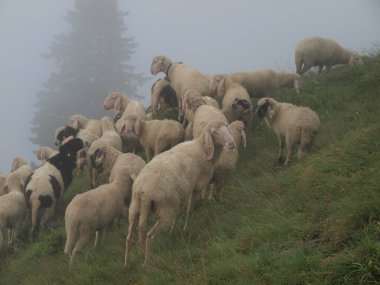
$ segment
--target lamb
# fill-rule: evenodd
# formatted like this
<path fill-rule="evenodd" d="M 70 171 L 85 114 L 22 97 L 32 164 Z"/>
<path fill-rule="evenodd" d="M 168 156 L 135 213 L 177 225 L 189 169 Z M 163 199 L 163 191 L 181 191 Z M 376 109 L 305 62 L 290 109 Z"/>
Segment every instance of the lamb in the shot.
<path fill-rule="evenodd" d="M 164 119 L 166 120 L 151 120 L 145 121 L 134 115 L 128 115 L 124 120 L 122 129 L 128 134 L 133 133 L 138 137 L 141 145 L 145 151 L 147 161 L 150 161 L 152 157 L 162 152 L 171 148 L 184 140 L 184 130 L 183 126 L 179 122 L 172 120 Z"/>
<path fill-rule="evenodd" d="M 256 113 L 259 118 L 264 118 L 268 127 L 273 129 L 277 136 L 279 143 L 279 153 L 278 162 L 281 163 L 284 161 L 284 149 L 286 144 L 286 159 L 284 165 L 287 166 L 292 156 L 293 149 L 298 142 L 300 144 L 297 156 L 301 157 L 307 149 L 311 147 L 320 128 L 320 121 L 318 115 L 308 107 L 295 106 L 295 105 L 288 103 L 281 103 L 272 98 L 262 98 L 257 103 L 258 107 Z"/>
<path fill-rule="evenodd" d="M 325 66 L 327 70 L 334 65 L 343 64 L 355 65 L 356 64 L 363 64 L 361 57 L 356 53 L 348 50 L 344 48 L 334 40 L 324 38 L 320 37 L 309 37 L 302 40 L 298 43 L 295 48 L 295 62 L 297 73 L 301 75 L 305 74 L 308 70 L 314 66 L 319 66 L 318 73 L 320 74 L 324 66 Z"/>
<path fill-rule="evenodd" d="M 8 229 L 8 237 L 9 235 L 8 245 L 12 244 L 13 240 L 17 238 L 18 231 L 25 217 L 26 213 L 26 202 L 24 197 L 23 188 L 23 183 L 21 175 L 16 172 L 12 172 L 14 173 L 10 173 L 7 179 L 7 187 L 10 192 L 0 197 L 0 249 L 2 248 L 5 234 L 5 230 Z"/>
<path fill-rule="evenodd" d="M 182 206 L 187 203 L 187 212 L 184 230 L 186 230 L 190 216 L 193 210 L 194 194 L 195 191 L 200 191 L 207 186 L 212 176 L 214 164 L 217 162 L 224 146 L 231 150 L 235 149 L 235 143 L 227 128 L 227 124 L 223 121 L 219 121 L 208 124 L 204 130 L 203 135 L 191 141 L 180 143 L 171 149 L 156 156 L 146 165 L 137 177 L 132 188 L 132 200 L 129 209 L 129 224 L 128 233 L 126 241 L 126 249 L 124 266 L 126 266 L 132 243 L 132 238 L 138 226 L 139 239 L 141 246 L 144 242 L 144 232 L 149 215 L 154 211 L 158 220 L 148 232 L 145 239 L 146 246 L 145 253 L 145 265 L 148 260 L 150 254 L 152 242 L 158 231 L 173 224 Z"/>
<path fill-rule="evenodd" d="M 82 140 L 78 138 L 75 138 L 60 146 L 59 153 L 47 160 L 44 164 L 34 171 L 32 175 L 28 177 L 25 183 L 25 199 L 29 208 L 31 208 L 31 224 L 30 237 L 32 241 L 36 229 L 38 216 L 38 210 L 41 208 L 45 209 L 40 221 L 42 227 L 53 214 L 55 210 L 56 203 L 64 190 L 71 184 L 73 177 L 72 173 L 75 166 L 75 162 L 76 152 L 82 148 L 83 144 Z"/>
<path fill-rule="evenodd" d="M 144 106 L 140 102 L 130 99 L 125 95 L 119 92 L 110 92 L 104 102 L 104 109 L 109 110 L 114 107 L 115 111 L 114 121 L 116 128 L 117 132 L 119 133 L 122 139 L 123 147 L 123 152 L 134 152 L 138 146 L 138 138 L 134 135 L 127 135 L 121 131 L 122 124 L 120 119 L 129 114 L 134 114 L 138 116 L 143 119 L 147 118 Z"/>
<path fill-rule="evenodd" d="M 263 70 L 255 70 L 242 72 L 238 72 L 229 74 L 229 78 L 233 81 L 242 85 L 247 91 L 251 98 L 256 97 L 260 98 L 262 97 L 271 96 L 275 92 L 281 88 L 286 87 L 294 87 L 297 93 L 299 93 L 299 88 L 301 84 L 301 77 L 298 73 L 277 72 L 268 68 Z M 214 90 L 210 90 L 211 93 Z"/>
<path fill-rule="evenodd" d="M 77 115 L 72 115 L 69 119 L 69 126 L 70 126 L 76 129 L 85 129 L 97 136 L 99 137 L 102 135 L 101 130 L 101 126 L 100 121 L 95 119 L 91 119 L 79 114 L 75 114 Z"/>
<path fill-rule="evenodd" d="M 177 96 L 174 90 L 171 86 L 169 81 L 163 78 L 164 79 L 159 79 L 152 85 L 151 92 L 151 104 L 152 118 L 157 119 L 159 114 L 170 108 L 174 108 L 178 106 L 178 101 Z"/>
<path fill-rule="evenodd" d="M 244 130 L 244 123 L 240 121 L 234 121 L 228 125 L 228 129 L 235 141 L 237 150 L 233 151 L 230 151 L 224 148 L 219 159 L 215 164 L 214 171 L 209 198 L 214 197 L 219 202 L 221 189 L 225 184 L 230 174 L 236 167 L 239 156 L 238 148 L 242 145 L 245 149 L 246 145 L 246 134 Z M 204 194 L 202 198 L 206 197 Z"/>
<path fill-rule="evenodd" d="M 42 146 L 37 150 L 36 155 L 37 159 L 45 162 L 46 160 L 55 155 L 59 152 L 47 146 Z"/>
<path fill-rule="evenodd" d="M 204 75 L 196 69 L 188 65 L 178 62 L 174 62 L 166 56 L 157 56 L 153 58 L 151 66 L 151 72 L 154 76 L 160 72 L 164 72 L 166 75 L 177 96 L 178 102 L 179 118 L 177 119 L 181 120 L 183 114 L 181 109 L 182 105 L 182 100 L 184 95 L 187 90 L 192 89 L 196 90 L 198 92 L 203 96 L 208 96 L 209 94 L 208 85 L 209 87 L 209 79 Z"/>
<path fill-rule="evenodd" d="M 10 171 L 14 171 L 16 170 L 20 167 L 24 165 L 27 165 L 28 164 L 23 158 L 19 157 L 15 157 L 13 161 L 12 162 L 12 170 Z"/>
<path fill-rule="evenodd" d="M 139 156 L 131 153 L 125 154 L 128 158 L 129 164 L 122 167 L 115 167 L 112 169 L 113 179 L 109 184 L 102 185 L 94 189 L 81 194 L 77 194 L 68 205 L 65 212 L 65 223 L 67 238 L 64 253 L 71 254 L 70 259 L 70 266 L 71 266 L 77 253 L 84 245 L 88 243 L 91 234 L 99 231 L 104 232 L 109 225 L 115 220 L 123 216 L 125 212 L 125 202 L 131 194 L 133 181 L 146 164 Z"/>
<path fill-rule="evenodd" d="M 89 165 L 89 175 L 90 179 L 91 187 L 95 187 L 96 183 L 99 173 L 100 172 L 91 166 L 95 152 L 99 148 L 105 145 L 111 146 L 120 151 L 122 150 L 122 140 L 118 132 L 116 132 L 115 126 L 111 118 L 107 116 L 105 116 L 100 119 L 102 130 L 102 136 L 98 139 L 93 142 L 87 149 L 86 154 L 87 165 Z"/>
<path fill-rule="evenodd" d="M 222 111 L 230 123 L 236 120 L 242 120 L 245 124 L 246 128 L 250 134 L 252 125 L 253 117 L 253 109 L 250 97 L 248 93 L 245 88 L 241 85 L 233 81 L 226 75 L 220 75 L 215 75 L 211 78 L 210 83 L 210 90 L 212 90 L 216 87 L 218 96 L 223 97 L 222 106 Z"/>

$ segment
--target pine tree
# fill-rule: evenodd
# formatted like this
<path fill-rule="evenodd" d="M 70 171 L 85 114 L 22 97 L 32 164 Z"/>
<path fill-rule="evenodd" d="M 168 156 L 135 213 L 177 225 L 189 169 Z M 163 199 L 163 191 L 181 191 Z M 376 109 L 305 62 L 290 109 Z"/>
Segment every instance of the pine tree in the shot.
<path fill-rule="evenodd" d="M 107 94 L 112 91 L 120 91 L 135 99 L 141 98 L 136 93 L 138 85 L 142 84 L 147 78 L 134 72 L 134 67 L 128 64 L 136 46 L 133 38 L 125 36 L 126 30 L 124 19 L 127 14 L 118 10 L 117 0 L 76 0 L 74 9 L 69 11 L 65 19 L 73 27 L 70 32 L 56 36 L 47 55 L 43 55 L 49 60 L 53 60 L 59 70 L 52 73 L 40 92 L 38 92 L 36 105 L 37 111 L 32 121 L 33 126 L 31 131 L 33 136 L 29 139 L 34 143 L 40 145 L 52 145 L 54 132 L 57 127 L 66 125 L 71 115 L 79 113 L 91 118 L 99 118 L 104 115 L 103 102 Z"/>

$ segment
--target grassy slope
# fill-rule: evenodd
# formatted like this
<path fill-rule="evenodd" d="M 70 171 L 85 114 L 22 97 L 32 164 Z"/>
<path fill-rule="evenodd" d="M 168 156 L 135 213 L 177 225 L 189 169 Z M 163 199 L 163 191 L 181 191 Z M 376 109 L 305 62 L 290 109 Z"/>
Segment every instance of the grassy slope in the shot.
<path fill-rule="evenodd" d="M 288 168 L 280 168 L 275 165 L 277 150 L 277 141 L 274 133 L 266 128 L 264 122 L 255 119 L 253 133 L 249 139 L 247 149 L 242 150 L 238 168 L 232 175 L 229 183 L 225 186 L 221 203 L 210 201 L 198 202 L 188 232 L 182 233 L 183 217 L 178 220 L 172 232 L 162 232 L 154 239 L 152 260 L 148 266 L 142 268 L 143 252 L 137 245 L 133 249 L 128 269 L 123 268 L 127 222 L 109 232 L 102 246 L 96 249 L 90 245 L 80 252 L 77 265 L 69 271 L 67 257 L 63 255 L 65 233 L 62 219 L 64 207 L 74 194 L 88 189 L 86 179 L 77 179 L 68 190 L 56 218 L 35 244 L 19 243 L 15 247 L 3 249 L 0 253 L 0 284 L 167 284 L 171 283 L 188 284 L 366 284 L 380 280 L 380 115 L 380 56 L 365 59 L 365 66 L 352 68 L 344 67 L 330 71 L 320 77 L 314 76 L 305 80 L 301 95 L 296 95 L 292 89 L 277 95 L 278 100 L 309 106 L 319 114 L 322 124 L 322 129 L 315 146 L 309 155 L 300 160 L 295 159 Z M 26 226 L 22 235 L 26 236 Z"/>

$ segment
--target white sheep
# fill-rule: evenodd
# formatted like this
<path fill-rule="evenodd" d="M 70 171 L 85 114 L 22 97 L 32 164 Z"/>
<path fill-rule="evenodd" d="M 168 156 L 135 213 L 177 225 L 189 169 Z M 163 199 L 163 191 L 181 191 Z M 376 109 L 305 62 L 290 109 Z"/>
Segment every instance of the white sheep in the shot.
<path fill-rule="evenodd" d="M 335 65 L 342 64 L 347 64 L 351 65 L 358 64 L 362 64 L 363 62 L 360 56 L 356 53 L 348 50 L 344 48 L 334 40 L 324 38 L 320 37 L 309 37 L 302 40 L 296 45 L 295 50 L 295 61 L 296 69 L 298 74 L 302 75 L 315 65 L 319 67 L 318 71 L 319 75 L 324 66 L 325 66 L 327 70 L 331 67 Z"/>
<path fill-rule="evenodd" d="M 32 241 L 37 226 L 38 212 L 40 208 L 45 209 L 40 221 L 40 225 L 43 226 L 50 217 L 54 214 L 56 203 L 64 190 L 71 184 L 73 177 L 72 171 L 75 167 L 76 155 L 77 151 L 83 147 L 83 143 L 81 139 L 75 138 L 60 146 L 59 153 L 47 160 L 44 164 L 34 171 L 32 175 L 28 177 L 25 183 L 26 186 L 25 197 L 28 207 L 31 208 L 31 224 L 30 237 Z"/>
<path fill-rule="evenodd" d="M 12 162 L 12 170 L 10 171 L 14 171 L 16 170 L 20 167 L 24 165 L 28 165 L 28 164 L 23 158 L 19 157 L 15 157 Z"/>
<path fill-rule="evenodd" d="M 249 134 L 251 130 L 253 118 L 253 109 L 250 97 L 248 93 L 244 87 L 238 83 L 233 81 L 226 75 L 219 74 L 212 77 L 210 81 L 210 89 L 213 89 L 215 85 L 217 90 L 217 95 L 223 98 L 222 105 L 222 111 L 226 117 L 229 123 L 230 123 L 236 120 L 241 120 L 244 122 Z"/>
<path fill-rule="evenodd" d="M 102 136 L 98 139 L 92 142 L 89 146 L 86 151 L 86 156 L 87 164 L 89 167 L 89 175 L 91 187 L 95 187 L 96 183 L 99 173 L 99 171 L 92 167 L 91 167 L 94 155 L 96 150 L 105 145 L 111 146 L 120 151 L 122 150 L 123 145 L 121 137 L 117 131 L 116 132 L 115 126 L 111 118 L 107 116 L 101 118 Z"/>
<path fill-rule="evenodd" d="M 258 107 L 256 113 L 259 118 L 264 118 L 266 123 L 269 128 L 273 129 L 277 136 L 279 143 L 279 155 L 278 160 L 281 164 L 284 160 L 284 151 L 286 145 L 286 159 L 284 165 L 287 166 L 292 156 L 293 150 L 296 144 L 300 144 L 297 156 L 301 157 L 307 149 L 311 147 L 320 128 L 320 121 L 318 115 L 308 107 L 295 106 L 295 105 L 288 103 L 281 103 L 272 98 L 262 98 L 257 103 Z"/>
<path fill-rule="evenodd" d="M 89 241 L 90 235 L 96 232 L 104 232 L 111 224 L 115 220 L 123 216 L 125 212 L 125 201 L 130 197 L 132 188 L 133 181 L 146 164 L 139 156 L 129 153 L 125 154 L 129 159 L 129 164 L 122 167 L 117 167 L 112 169 L 113 179 L 109 184 L 105 184 L 91 190 L 75 196 L 66 208 L 65 215 L 65 223 L 67 238 L 64 253 L 71 254 L 70 259 L 70 266 L 78 252 Z"/>
<path fill-rule="evenodd" d="M 228 129 L 235 141 L 236 145 L 236 149 L 232 151 L 227 149 L 223 149 L 219 159 L 215 164 L 214 171 L 209 198 L 214 197 L 218 202 L 221 189 L 226 183 L 232 171 L 236 168 L 237 162 L 239 158 L 239 153 L 238 151 L 240 146 L 246 147 L 246 134 L 244 128 L 244 123 L 240 121 L 234 121 L 228 125 Z M 206 197 L 204 194 L 202 198 Z"/>
<path fill-rule="evenodd" d="M 121 131 L 122 123 L 122 118 L 130 114 L 134 114 L 142 119 L 146 119 L 146 114 L 144 105 L 138 101 L 129 99 L 127 96 L 119 92 L 110 92 L 107 96 L 104 102 L 104 109 L 109 110 L 114 107 L 115 111 L 114 121 L 117 132 L 121 135 L 123 146 L 123 152 L 135 152 L 138 147 L 138 138 L 134 135 L 127 135 Z"/>
<path fill-rule="evenodd" d="M 95 135 L 99 137 L 102 135 L 100 121 L 95 119 L 91 119 L 79 114 L 75 114 L 77 115 L 72 115 L 69 119 L 69 123 L 68 125 L 76 129 L 85 129 L 89 131 Z"/>
<path fill-rule="evenodd" d="M 125 266 L 126 266 L 132 243 L 132 237 L 138 227 L 139 239 L 141 245 L 145 242 L 146 246 L 145 253 L 145 264 L 149 258 L 152 242 L 155 236 L 160 229 L 173 225 L 181 208 L 187 204 L 186 219 L 184 230 L 187 228 L 188 222 L 193 209 L 194 197 L 194 192 L 201 192 L 208 184 L 212 176 L 213 170 L 213 166 L 217 161 L 224 146 L 232 150 L 236 147 L 232 136 L 228 131 L 226 122 L 218 121 L 208 125 L 200 137 L 191 141 L 181 143 L 171 149 L 156 156 L 146 165 L 137 177 L 134 183 L 132 193 L 132 199 L 129 211 L 129 225 L 126 243 Z M 144 232 L 150 213 L 154 211 L 158 220 L 150 230 L 144 239 Z"/>
<path fill-rule="evenodd" d="M 84 145 L 89 145 L 94 141 L 100 137 L 87 129 L 74 128 L 74 127 L 67 125 L 68 126 L 58 128 L 55 135 L 55 143 L 56 145 L 60 145 L 66 140 L 71 137 L 76 138 L 80 138 L 83 142 Z"/>
<path fill-rule="evenodd" d="M 145 121 L 134 115 L 129 115 L 124 118 L 123 126 L 122 130 L 128 134 L 133 133 L 138 137 L 141 145 L 145 151 L 147 161 L 150 161 L 152 157 L 162 152 L 171 148 L 184 140 L 184 129 L 181 123 L 177 121 L 173 120 L 163 119 L 165 120 L 149 120 Z"/>
<path fill-rule="evenodd" d="M 8 229 L 8 237 L 9 235 L 8 245 L 12 244 L 12 241 L 17 238 L 18 231 L 25 217 L 26 213 L 26 203 L 23 191 L 23 187 L 24 187 L 21 175 L 16 172 L 12 172 L 14 173 L 10 173 L 7 179 L 7 187 L 10 192 L 0 197 L 0 249 L 2 248 L 5 235 L 6 229 Z"/>
<path fill-rule="evenodd" d="M 161 72 L 164 72 L 170 83 L 176 93 L 178 101 L 179 116 L 179 120 L 181 119 L 183 114 L 181 109 L 183 96 L 187 90 L 193 89 L 200 93 L 203 96 L 208 96 L 209 94 L 208 85 L 209 87 L 209 81 L 208 77 L 203 74 L 195 68 L 183 63 L 175 62 L 165 56 L 157 56 L 153 58 L 151 66 L 151 73 L 155 75 Z"/>
<path fill-rule="evenodd" d="M 174 90 L 171 86 L 169 81 L 163 78 L 155 81 L 151 88 L 151 104 L 152 118 L 157 120 L 158 115 L 166 110 L 170 108 L 174 108 L 178 107 L 178 101 L 177 96 Z"/>
<path fill-rule="evenodd" d="M 42 146 L 37 150 L 36 155 L 37 159 L 45 162 L 46 160 L 55 155 L 59 152 L 58 151 L 51 148 L 51 147 L 46 146 Z"/>
<path fill-rule="evenodd" d="M 258 98 L 274 95 L 272 94 L 281 88 L 286 87 L 294 87 L 294 88 L 298 94 L 301 83 L 301 76 L 296 73 L 279 72 L 269 69 L 265 69 L 263 70 L 254 70 L 242 72 L 238 72 L 229 74 L 229 78 L 233 81 L 242 85 L 247 91 L 251 97 L 260 97 Z M 214 89 L 210 89 L 211 93 L 215 92 L 216 88 Z"/>

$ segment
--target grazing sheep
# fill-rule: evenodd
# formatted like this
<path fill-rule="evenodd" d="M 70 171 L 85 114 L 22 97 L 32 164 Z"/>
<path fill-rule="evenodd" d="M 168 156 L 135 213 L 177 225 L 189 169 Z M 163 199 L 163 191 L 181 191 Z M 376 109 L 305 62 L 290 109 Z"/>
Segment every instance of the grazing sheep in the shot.
<path fill-rule="evenodd" d="M 16 170 L 20 167 L 24 165 L 27 165 L 28 164 L 23 158 L 19 157 L 15 157 L 12 163 L 12 170 L 10 171 L 14 171 Z"/>
<path fill-rule="evenodd" d="M 129 211 L 129 227 L 126 242 L 125 266 L 126 266 L 132 243 L 132 237 L 138 227 L 139 239 L 141 246 L 146 241 L 145 260 L 144 265 L 148 260 L 153 240 L 158 231 L 173 224 L 179 212 L 181 207 L 187 204 L 187 212 L 184 230 L 187 228 L 188 221 L 193 210 L 194 194 L 195 191 L 200 191 L 207 186 L 212 177 L 213 167 L 220 155 L 224 146 L 232 150 L 235 148 L 235 143 L 227 128 L 227 124 L 223 121 L 218 121 L 207 125 L 202 135 L 198 138 L 191 141 L 179 144 L 171 149 L 156 156 L 146 165 L 137 177 L 134 183 L 132 193 L 132 199 Z M 145 238 L 143 237 L 148 218 L 151 212 L 155 212 L 157 220 L 153 227 L 148 232 Z"/>
<path fill-rule="evenodd" d="M 233 81 L 226 75 L 214 75 L 210 81 L 210 89 L 212 89 L 216 86 L 218 96 L 223 97 L 222 106 L 222 111 L 230 123 L 236 120 L 241 120 L 244 122 L 249 134 L 251 130 L 253 118 L 253 109 L 250 97 L 245 88 L 241 85 Z"/>
<path fill-rule="evenodd" d="M 96 150 L 105 145 L 111 146 L 120 151 L 121 151 L 123 146 L 121 137 L 118 132 L 116 132 L 115 126 L 111 118 L 107 116 L 105 116 L 100 119 L 102 130 L 102 136 L 98 139 L 92 142 L 89 146 L 86 152 L 86 156 L 87 164 L 89 166 L 89 176 L 92 189 L 96 186 L 96 181 L 98 178 L 99 172 L 96 168 L 91 167 L 94 155 Z"/>
<path fill-rule="evenodd" d="M 296 144 L 300 144 L 297 156 L 301 157 L 305 151 L 307 149 L 311 147 L 316 136 L 320 128 L 320 121 L 317 114 L 308 107 L 302 107 L 287 103 L 282 103 L 278 102 L 272 98 L 262 98 L 257 102 L 258 107 L 256 113 L 259 118 L 264 118 L 268 127 L 273 129 L 277 136 L 279 143 L 279 155 L 278 160 L 281 164 L 284 160 L 284 149 L 286 143 L 286 159 L 284 165 L 287 166 L 292 156 L 293 150 Z"/>
<path fill-rule="evenodd" d="M 178 102 L 179 116 L 179 120 L 181 120 L 183 114 L 181 109 L 182 105 L 182 100 L 184 95 L 187 90 L 192 89 L 198 92 L 203 96 L 208 96 L 209 94 L 208 85 L 209 87 L 209 79 L 204 75 L 196 69 L 188 65 L 182 63 L 176 62 L 172 62 L 172 60 L 165 56 L 157 56 L 153 58 L 151 66 L 151 72 L 154 76 L 160 72 L 164 72 L 175 92 L 177 96 Z"/>
<path fill-rule="evenodd" d="M 72 115 L 69 119 L 69 126 L 70 126 L 76 129 L 85 129 L 97 136 L 100 137 L 102 134 L 100 121 L 95 119 L 91 119 L 79 114 L 75 114 L 77 115 Z"/>
<path fill-rule="evenodd" d="M 14 172 L 8 175 L 7 182 L 7 187 L 10 192 L 0 197 L 0 249 L 2 248 L 6 229 L 8 229 L 8 237 L 9 235 L 8 245 L 12 244 L 13 240 L 17 238 L 18 231 L 25 217 L 26 211 L 26 202 L 24 197 L 23 188 L 24 187 L 21 175 L 18 173 Z"/>
<path fill-rule="evenodd" d="M 120 168 L 112 169 L 113 174 L 113 178 L 112 182 L 100 186 L 94 189 L 75 196 L 66 208 L 65 215 L 65 223 L 67 238 L 64 253 L 71 254 L 70 259 L 70 267 L 79 250 L 88 242 L 91 234 L 99 231 L 104 232 L 111 224 L 114 220 L 123 216 L 125 212 L 125 202 L 131 194 L 133 181 L 145 165 L 144 161 L 136 155 L 131 153 L 126 154 L 129 158 L 129 164 Z"/>
<path fill-rule="evenodd" d="M 178 101 L 177 96 L 174 90 L 171 86 L 169 81 L 165 79 L 159 79 L 152 85 L 151 92 L 151 104 L 152 118 L 157 119 L 159 114 L 170 108 L 174 108 L 178 106 Z"/>
<path fill-rule="evenodd" d="M 238 72 L 229 74 L 229 78 L 233 81 L 242 85 L 247 91 L 250 97 L 257 97 L 259 98 L 269 96 L 281 88 L 286 87 L 294 87 L 297 93 L 299 93 L 299 89 L 301 82 L 301 77 L 299 74 L 295 73 L 277 72 L 273 70 L 269 69 L 263 70 L 255 70 L 243 72 Z M 210 89 L 210 92 L 215 92 L 216 88 L 214 89 Z"/>
<path fill-rule="evenodd" d="M 46 160 L 55 155 L 59 152 L 47 146 L 42 146 L 37 150 L 36 155 L 37 159 L 45 162 Z"/>
<path fill-rule="evenodd" d="M 236 150 L 231 151 L 227 149 L 223 149 L 219 159 L 215 164 L 214 171 L 209 198 L 214 197 L 218 202 L 221 189 L 226 183 L 228 179 L 230 174 L 236 167 L 239 156 L 238 148 L 242 145 L 245 149 L 246 145 L 246 135 L 244 129 L 244 123 L 240 121 L 234 121 L 228 125 L 228 129 L 235 141 L 236 145 Z M 204 194 L 202 198 L 206 197 Z"/>
<path fill-rule="evenodd" d="M 127 135 L 121 131 L 122 123 L 120 122 L 124 121 L 119 119 L 121 119 L 129 114 L 134 114 L 138 116 L 143 119 L 147 118 L 144 105 L 137 101 L 129 99 L 127 96 L 119 92 L 110 92 L 104 102 L 104 109 L 109 110 L 114 107 L 115 111 L 114 121 L 116 128 L 117 132 L 119 133 L 122 139 L 123 147 L 123 152 L 135 152 L 138 145 L 138 138 L 134 135 Z"/>
<path fill-rule="evenodd" d="M 44 164 L 34 171 L 32 175 L 28 177 L 25 183 L 26 186 L 25 197 L 28 207 L 32 209 L 30 238 L 33 239 L 33 235 L 36 229 L 39 209 L 43 207 L 44 211 L 41 218 L 40 225 L 43 226 L 50 217 L 54 214 L 56 203 L 64 190 L 71 184 L 73 177 L 72 173 L 75 165 L 76 152 L 83 147 L 83 143 L 81 139 L 75 138 L 60 146 L 59 153 L 47 160 Z"/>
<path fill-rule="evenodd" d="M 167 119 L 163 120 L 151 120 L 145 121 L 134 115 L 129 115 L 124 118 L 123 126 L 122 130 L 124 130 L 127 134 L 134 133 L 139 139 L 140 144 L 144 148 L 146 156 L 147 161 L 150 161 L 152 157 L 162 152 L 171 148 L 184 140 L 184 130 L 182 124 L 176 121 Z"/>
<path fill-rule="evenodd" d="M 342 64 L 347 64 L 351 65 L 363 63 L 361 57 L 356 53 L 348 50 L 344 48 L 335 41 L 334 40 L 318 37 L 310 37 L 302 40 L 296 45 L 295 50 L 295 59 L 296 69 L 298 74 L 302 75 L 315 65 L 319 67 L 318 73 L 320 73 L 324 66 L 325 66 L 327 70 L 331 67 L 335 65 Z"/>

